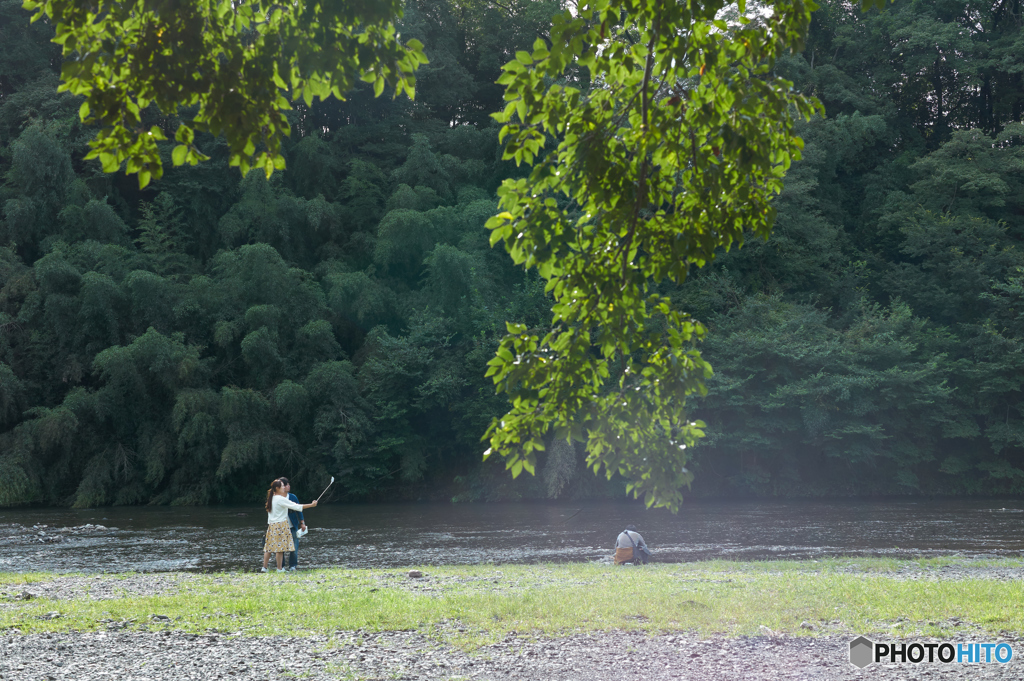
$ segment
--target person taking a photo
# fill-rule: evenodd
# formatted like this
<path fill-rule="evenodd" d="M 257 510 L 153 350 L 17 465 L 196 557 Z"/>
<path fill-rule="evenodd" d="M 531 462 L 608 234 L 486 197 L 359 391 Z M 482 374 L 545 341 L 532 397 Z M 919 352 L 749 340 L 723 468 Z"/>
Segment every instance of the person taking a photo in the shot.
<path fill-rule="evenodd" d="M 265 507 L 268 513 L 268 527 L 264 549 L 263 567 L 260 572 L 267 572 L 270 553 L 276 553 L 277 572 L 285 572 L 282 567 L 284 553 L 294 551 L 295 547 L 292 537 L 288 515 L 289 510 L 300 511 L 317 506 L 317 501 L 303 505 L 288 499 L 284 483 L 279 479 L 275 479 L 268 490 Z"/>
<path fill-rule="evenodd" d="M 298 558 L 298 553 L 300 545 L 300 538 L 299 531 L 306 532 L 306 527 L 302 511 L 297 511 L 289 509 L 288 513 L 289 527 L 294 545 L 294 550 L 288 555 L 288 571 L 293 571 L 297 570 Z M 289 479 L 282 476 L 280 479 L 283 484 L 288 500 L 298 504 L 298 497 L 291 492 L 291 487 Z"/>

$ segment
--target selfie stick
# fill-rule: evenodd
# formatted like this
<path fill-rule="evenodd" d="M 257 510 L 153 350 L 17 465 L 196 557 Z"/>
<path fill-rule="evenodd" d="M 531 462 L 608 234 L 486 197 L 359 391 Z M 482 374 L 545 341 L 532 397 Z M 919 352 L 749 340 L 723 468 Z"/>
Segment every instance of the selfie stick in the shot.
<path fill-rule="evenodd" d="M 329 484 L 317 499 L 317 503 L 323 495 L 327 490 L 333 483 L 336 479 L 332 476 Z"/>

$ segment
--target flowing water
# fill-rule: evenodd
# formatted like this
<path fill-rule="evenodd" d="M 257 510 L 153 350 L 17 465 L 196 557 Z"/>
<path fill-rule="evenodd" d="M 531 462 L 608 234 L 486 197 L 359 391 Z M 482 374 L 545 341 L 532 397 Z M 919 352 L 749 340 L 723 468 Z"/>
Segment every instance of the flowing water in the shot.
<path fill-rule="evenodd" d="M 616 535 L 629 523 L 635 524 L 654 552 L 656 561 L 678 562 L 705 559 L 806 559 L 842 555 L 926 556 L 949 555 L 1019 556 L 1024 550 L 1024 499 L 993 500 L 789 502 L 688 502 L 677 516 L 630 503 L 596 502 L 536 504 L 425 504 L 325 505 L 305 512 L 310 532 L 301 542 L 301 567 L 345 566 L 349 567 L 610 560 Z M 260 506 L 248 507 L 129 507 L 86 509 L 17 509 L 0 511 L 0 536 L 7 550 L 0 555 L 0 571 L 171 571 L 252 570 L 260 567 L 266 516 Z"/>

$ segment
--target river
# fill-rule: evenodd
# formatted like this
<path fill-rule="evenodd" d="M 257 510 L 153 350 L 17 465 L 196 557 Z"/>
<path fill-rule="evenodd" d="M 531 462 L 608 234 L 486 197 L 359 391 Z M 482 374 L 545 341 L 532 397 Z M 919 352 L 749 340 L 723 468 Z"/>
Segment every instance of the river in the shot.
<path fill-rule="evenodd" d="M 310 533 L 302 540 L 300 564 L 304 567 L 348 566 L 353 567 L 493 563 L 517 563 L 609 560 L 616 535 L 629 522 L 636 525 L 654 552 L 656 561 L 677 562 L 716 558 L 740 560 L 807 559 L 843 555 L 877 555 L 899 557 L 951 555 L 1019 556 L 1024 550 L 1024 499 L 962 500 L 855 500 L 832 502 L 687 502 L 679 514 L 647 510 L 634 503 L 597 502 L 522 504 L 423 504 L 325 505 L 306 512 Z M 85 509 L 9 509 L 0 511 L 0 535 L 8 549 L 0 556 L 0 571 L 53 571 L 64 572 L 253 570 L 259 567 L 266 516 L 259 505 L 250 507 L 128 507 Z"/>

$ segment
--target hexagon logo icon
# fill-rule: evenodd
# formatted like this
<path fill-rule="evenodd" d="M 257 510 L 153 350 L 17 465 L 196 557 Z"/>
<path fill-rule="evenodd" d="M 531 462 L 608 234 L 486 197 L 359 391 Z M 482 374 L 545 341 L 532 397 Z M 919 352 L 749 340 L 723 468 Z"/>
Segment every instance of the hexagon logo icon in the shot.
<path fill-rule="evenodd" d="M 874 645 L 872 641 L 863 636 L 862 635 L 850 642 L 850 648 L 849 659 L 850 663 L 859 668 L 863 668 L 869 665 L 873 662 L 873 647 Z"/>

